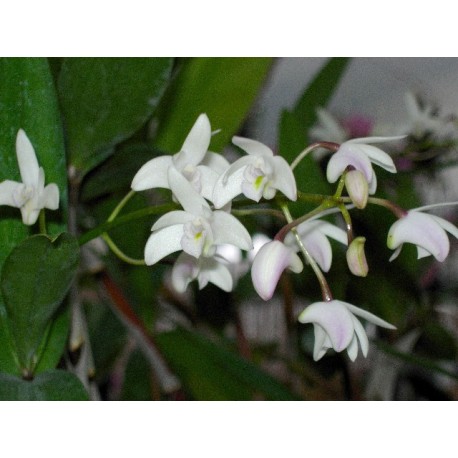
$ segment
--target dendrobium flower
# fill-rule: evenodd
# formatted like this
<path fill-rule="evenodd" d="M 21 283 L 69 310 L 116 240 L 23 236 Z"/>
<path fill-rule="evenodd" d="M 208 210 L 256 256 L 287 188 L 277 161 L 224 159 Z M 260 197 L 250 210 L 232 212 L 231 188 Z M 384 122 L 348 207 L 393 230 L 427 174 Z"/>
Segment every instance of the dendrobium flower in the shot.
<path fill-rule="evenodd" d="M 393 161 L 389 155 L 371 144 L 397 140 L 404 138 L 402 135 L 395 137 L 368 137 L 349 140 L 341 144 L 339 148 L 331 157 L 327 166 L 327 180 L 331 183 L 335 183 L 349 166 L 362 172 L 368 184 L 369 190 L 369 194 L 374 194 L 376 190 L 377 184 L 376 176 L 371 164 L 377 165 L 392 173 L 396 173 L 396 168 Z"/>
<path fill-rule="evenodd" d="M 458 228 L 446 220 L 437 216 L 421 212 L 420 209 L 412 209 L 392 225 L 389 231 L 387 239 L 387 246 L 391 249 L 395 250 L 389 261 L 396 258 L 399 254 L 404 243 L 411 243 L 417 246 L 418 259 L 428 256 L 433 255 L 438 261 L 443 262 L 449 253 L 450 247 L 450 243 L 446 231 L 458 238 Z"/>
<path fill-rule="evenodd" d="M 223 290 L 229 292 L 233 290 L 234 281 L 229 264 L 225 259 L 217 255 L 210 257 L 201 256 L 196 258 L 185 252 L 180 254 L 173 267 L 171 280 L 173 286 L 178 292 L 183 293 L 191 281 L 198 280 L 199 289 L 204 288 L 209 282 L 214 284 Z"/>
<path fill-rule="evenodd" d="M 246 138 L 238 137 L 233 137 L 232 142 L 249 154 L 237 160 L 220 176 L 215 185 L 212 200 L 216 208 L 221 208 L 235 197 L 242 193 L 248 198 L 258 202 L 261 198 L 272 199 L 278 189 L 291 200 L 295 201 L 297 197 L 297 192 L 295 179 L 290 167 L 284 158 L 280 156 L 275 156 L 270 148 L 260 142 Z"/>
<path fill-rule="evenodd" d="M 0 183 L 0 205 L 7 205 L 20 209 L 23 223 L 27 225 L 33 225 L 37 220 L 41 209 L 46 208 L 52 210 L 58 209 L 59 205 L 59 190 L 56 184 L 52 183 L 44 186 L 45 180 L 45 176 L 43 168 L 39 166 L 34 148 L 23 129 L 19 129 L 16 139 L 16 152 L 22 183 L 6 180 Z"/>
<path fill-rule="evenodd" d="M 303 265 L 299 257 L 294 250 L 278 240 L 274 240 L 263 245 L 257 253 L 253 261 L 251 273 L 253 285 L 255 289 L 261 298 L 267 301 L 272 297 L 281 275 L 286 268 L 296 273 L 300 273 L 303 269 Z"/>
<path fill-rule="evenodd" d="M 171 189 L 167 173 L 169 167 L 174 166 L 191 183 L 196 191 L 208 200 L 212 200 L 213 189 L 216 182 L 221 173 L 230 165 L 222 155 L 208 151 L 212 133 L 209 120 L 206 114 L 201 114 L 196 121 L 184 142 L 179 153 L 171 155 L 160 156 L 149 161 L 143 165 L 134 177 L 131 186 L 133 190 L 140 191 L 155 188 Z"/>
<path fill-rule="evenodd" d="M 340 352 L 346 349 L 349 356 L 352 361 L 356 359 L 358 352 L 358 341 L 364 356 L 367 356 L 369 346 L 369 342 L 364 328 L 356 316 L 358 316 L 376 325 L 389 329 L 396 329 L 394 326 L 372 314 L 351 304 L 338 300 L 332 300 L 327 302 L 316 302 L 307 307 L 300 315 L 297 319 L 302 323 L 312 323 L 314 327 L 315 339 L 313 355 L 314 360 L 317 361 L 323 357 L 328 349 L 333 348 L 336 352 Z"/>
<path fill-rule="evenodd" d="M 221 210 L 212 211 L 203 197 L 199 194 L 182 174 L 173 167 L 169 167 L 167 176 L 173 193 L 184 209 L 170 212 L 160 217 L 152 227 L 153 232 L 146 243 L 144 255 L 146 264 L 152 265 L 171 253 L 182 250 L 195 258 L 204 257 L 214 257 L 218 245 L 231 244 L 244 250 L 252 249 L 251 237 L 243 225 L 233 216 Z"/>
<path fill-rule="evenodd" d="M 340 228 L 326 221 L 325 220 L 309 220 L 297 225 L 296 230 L 302 242 L 309 253 L 318 264 L 323 272 L 328 272 L 332 263 L 332 250 L 331 245 L 327 237 L 332 238 L 345 245 L 348 243 L 346 232 Z M 290 247 L 295 251 L 299 251 L 299 247 L 294 235 L 291 231 L 285 238 L 285 244 Z"/>

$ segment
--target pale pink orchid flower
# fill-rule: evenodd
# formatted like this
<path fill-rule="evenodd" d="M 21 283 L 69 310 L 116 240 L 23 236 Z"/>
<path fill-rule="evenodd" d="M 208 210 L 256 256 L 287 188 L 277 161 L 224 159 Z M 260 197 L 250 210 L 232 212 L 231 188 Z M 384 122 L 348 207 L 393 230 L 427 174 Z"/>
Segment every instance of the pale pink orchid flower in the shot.
<path fill-rule="evenodd" d="M 267 301 L 272 297 L 278 282 L 284 270 L 287 269 L 295 273 L 300 273 L 303 269 L 303 264 L 299 257 L 292 248 L 277 240 L 274 240 L 262 246 L 257 253 L 253 261 L 251 272 L 252 281 L 255 289 L 261 298 Z"/>
<path fill-rule="evenodd" d="M 310 305 L 302 312 L 298 318 L 299 322 L 304 323 L 313 323 L 315 337 L 313 357 L 316 362 L 325 355 L 328 349 L 334 349 L 337 353 L 346 349 L 349 357 L 353 362 L 358 354 L 358 342 L 361 349 L 363 356 L 366 357 L 369 349 L 369 343 L 367 335 L 363 326 L 356 316 L 358 316 L 374 324 L 389 329 L 396 329 L 393 325 L 370 313 L 351 304 L 338 300 L 333 300 L 325 302 L 317 302 Z"/>

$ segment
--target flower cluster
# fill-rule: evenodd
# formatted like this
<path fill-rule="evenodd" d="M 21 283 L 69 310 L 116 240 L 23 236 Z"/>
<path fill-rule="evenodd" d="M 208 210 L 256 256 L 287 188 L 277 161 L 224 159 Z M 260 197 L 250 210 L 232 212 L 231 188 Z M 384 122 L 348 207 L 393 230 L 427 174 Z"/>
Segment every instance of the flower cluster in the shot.
<path fill-rule="evenodd" d="M 450 246 L 446 231 L 458 238 L 458 229 L 446 220 L 424 212 L 432 207 L 405 210 L 386 200 L 372 198 L 377 189 L 376 166 L 394 174 L 396 167 L 391 156 L 375 145 L 402 140 L 403 136 L 346 139 L 341 135 L 341 143 L 318 143 L 303 152 L 291 166 L 282 157 L 260 142 L 248 138 L 234 137 L 231 142 L 246 153 L 231 164 L 219 154 L 208 151 L 212 133 L 208 117 L 201 113 L 186 138 L 180 151 L 174 155 L 156 157 L 145 164 L 132 180 L 132 190 L 139 191 L 160 187 L 170 189 L 174 199 L 182 208 L 165 214 L 155 222 L 145 247 L 144 256 L 146 265 L 153 265 L 172 253 L 180 252 L 172 269 L 172 284 L 177 291 L 184 292 L 191 281 L 197 280 L 200 289 L 211 282 L 226 291 L 232 291 L 237 280 L 235 270 L 224 256 L 222 248 L 229 245 L 238 250 L 250 251 L 253 247 L 252 238 L 244 226 L 232 213 L 232 207 L 236 206 L 234 199 L 240 195 L 255 202 L 270 201 L 280 192 L 283 196 L 278 202 L 288 223 L 282 227 L 273 240 L 269 240 L 256 250 L 251 268 L 251 276 L 254 288 L 262 299 L 269 300 L 274 294 L 279 280 L 285 269 L 299 274 L 305 268 L 299 254 L 315 272 L 323 293 L 323 301 L 308 305 L 298 318 L 301 323 L 313 323 L 315 335 L 314 359 L 319 360 L 331 348 L 338 352 L 346 350 L 351 360 L 355 360 L 360 346 L 363 356 L 367 355 L 369 343 L 364 327 L 357 317 L 387 329 L 396 329 L 393 325 L 360 308 L 333 297 L 324 275 L 331 269 L 333 254 L 330 238 L 345 246 L 347 263 L 351 274 L 364 277 L 370 271 L 364 252 L 365 238 L 353 234 L 349 211 L 353 208 L 363 209 L 370 203 L 384 206 L 393 212 L 397 219 L 388 232 L 387 246 L 394 251 L 391 261 L 397 257 L 404 243 L 411 243 L 417 246 L 419 258 L 431 255 L 441 262 L 447 256 Z M 332 154 L 327 164 L 326 177 L 329 183 L 338 183 L 335 195 L 324 197 L 319 207 L 311 213 L 292 219 L 285 201 L 297 201 L 298 195 L 293 169 L 302 158 L 316 146 L 329 149 Z M 341 212 L 345 222 L 345 230 L 326 218 L 330 215 Z M 320 119 L 329 121 L 324 112 L 320 112 Z M 345 187 L 348 195 L 341 195 Z"/>

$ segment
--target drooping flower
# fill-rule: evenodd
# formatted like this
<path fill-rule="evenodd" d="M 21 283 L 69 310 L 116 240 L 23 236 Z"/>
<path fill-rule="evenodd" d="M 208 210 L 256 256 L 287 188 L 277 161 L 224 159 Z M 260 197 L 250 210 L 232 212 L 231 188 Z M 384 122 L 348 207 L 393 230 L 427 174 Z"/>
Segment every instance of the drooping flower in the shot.
<path fill-rule="evenodd" d="M 152 228 L 152 232 L 145 246 L 145 261 L 147 265 L 152 265 L 171 253 L 182 250 L 195 258 L 214 256 L 218 245 L 227 244 L 232 244 L 244 250 L 250 250 L 252 246 L 250 235 L 242 224 L 232 215 L 221 210 L 212 211 L 205 200 L 193 187 L 180 172 L 170 166 L 167 176 L 173 193 L 184 210 L 171 211 L 158 219 Z"/>
<path fill-rule="evenodd" d="M 196 258 L 183 251 L 178 257 L 173 267 L 171 280 L 173 286 L 178 292 L 183 293 L 191 281 L 198 280 L 199 289 L 204 288 L 208 283 L 212 283 L 227 292 L 233 290 L 234 279 L 228 262 L 223 258 L 216 255 L 212 257 L 201 256 Z"/>
<path fill-rule="evenodd" d="M 362 352 L 366 358 L 369 346 L 369 341 L 363 326 L 356 316 L 358 316 L 376 325 L 389 329 L 396 329 L 394 326 L 372 314 L 351 304 L 338 300 L 333 300 L 326 302 L 316 302 L 307 307 L 300 315 L 298 319 L 301 323 L 312 323 L 314 327 L 315 339 L 313 357 L 316 362 L 324 356 L 328 349 L 333 348 L 336 352 L 340 352 L 346 349 L 349 356 L 352 361 L 356 359 L 358 352 L 358 341 Z"/>
<path fill-rule="evenodd" d="M 214 186 L 219 176 L 230 165 L 222 155 L 208 151 L 212 132 L 211 131 L 210 122 L 206 114 L 200 114 L 184 142 L 179 152 L 173 155 L 166 155 L 157 157 L 144 164 L 136 174 L 133 179 L 131 186 L 133 190 L 140 191 L 155 188 L 171 188 L 167 173 L 169 167 L 173 165 L 191 183 L 196 191 L 207 199 L 211 200 Z"/>
<path fill-rule="evenodd" d="M 302 242 L 309 253 L 318 264 L 323 272 L 328 272 L 332 263 L 332 250 L 331 245 L 327 237 L 332 238 L 345 245 L 348 243 L 346 232 L 340 228 L 326 221 L 316 219 L 314 220 L 308 220 L 298 225 L 296 230 Z M 296 251 L 300 250 L 294 235 L 291 231 L 285 238 L 285 244 Z"/>
<path fill-rule="evenodd" d="M 448 221 L 440 217 L 422 212 L 421 209 L 412 209 L 404 216 L 395 222 L 390 228 L 387 239 L 387 246 L 391 249 L 395 250 L 389 261 L 396 258 L 399 254 L 404 243 L 411 243 L 417 246 L 418 259 L 428 256 L 433 255 L 438 261 L 443 262 L 449 253 L 450 247 L 450 243 L 446 231 L 458 238 L 458 228 Z"/>
<path fill-rule="evenodd" d="M 327 168 L 327 180 L 331 183 L 336 182 L 347 168 L 350 166 L 362 173 L 367 181 L 369 190 L 369 194 L 374 194 L 377 186 L 377 180 L 372 165 L 375 164 L 392 173 L 396 173 L 396 168 L 393 161 L 389 155 L 380 149 L 372 145 L 372 143 L 379 143 L 402 139 L 403 136 L 395 137 L 370 137 L 354 139 L 349 140 L 341 144 L 338 150 L 333 154 L 328 163 Z"/>
<path fill-rule="evenodd" d="M 274 240 L 263 245 L 257 253 L 253 261 L 251 273 L 254 288 L 262 299 L 268 300 L 272 297 L 281 275 L 286 268 L 296 273 L 300 273 L 303 269 L 303 265 L 298 255 L 289 247 L 278 240 Z"/>
<path fill-rule="evenodd" d="M 35 151 L 31 143 L 24 130 L 19 129 L 16 140 L 16 152 L 22 183 L 6 180 L 0 183 L 0 205 L 7 205 L 20 209 L 23 223 L 27 225 L 33 225 L 37 220 L 41 209 L 46 208 L 52 210 L 58 209 L 59 205 L 59 190 L 56 184 L 52 183 L 44 186 L 45 180 L 45 176 L 43 168 L 39 166 Z"/>
<path fill-rule="evenodd" d="M 272 199 L 278 190 L 291 200 L 295 201 L 297 197 L 297 192 L 295 179 L 290 167 L 284 158 L 280 156 L 275 156 L 270 148 L 260 142 L 246 138 L 238 137 L 233 137 L 232 142 L 249 154 L 235 161 L 219 178 L 216 182 L 212 200 L 216 208 L 221 208 L 235 197 L 242 193 L 248 198 L 258 202 L 261 198 Z"/>

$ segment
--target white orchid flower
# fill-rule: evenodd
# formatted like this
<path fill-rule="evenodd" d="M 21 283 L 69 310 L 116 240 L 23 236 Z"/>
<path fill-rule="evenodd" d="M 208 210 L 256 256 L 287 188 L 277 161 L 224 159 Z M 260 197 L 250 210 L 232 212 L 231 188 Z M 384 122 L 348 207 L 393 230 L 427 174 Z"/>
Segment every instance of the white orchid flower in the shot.
<path fill-rule="evenodd" d="M 263 245 L 257 253 L 253 261 L 251 272 L 253 286 L 261 298 L 267 301 L 272 297 L 281 275 L 286 268 L 296 273 L 300 273 L 303 269 L 303 265 L 299 257 L 294 250 L 278 240 L 274 240 Z"/>
<path fill-rule="evenodd" d="M 251 237 L 243 225 L 233 216 L 221 210 L 212 211 L 205 200 L 193 187 L 180 172 L 173 167 L 170 167 L 167 174 L 173 193 L 184 210 L 171 211 L 158 219 L 152 228 L 152 233 L 145 246 L 145 261 L 148 266 L 154 264 L 164 257 L 174 252 L 182 250 L 196 258 L 202 257 L 214 257 L 218 245 L 226 244 L 232 244 L 244 250 L 250 250 L 252 246 Z"/>
<path fill-rule="evenodd" d="M 395 137 L 368 137 L 349 140 L 341 144 L 339 148 L 331 157 L 327 166 L 327 180 L 331 183 L 336 182 L 340 177 L 348 166 L 351 166 L 362 173 L 367 181 L 369 189 L 369 194 L 374 194 L 377 186 L 377 180 L 373 169 L 372 164 L 378 165 L 389 172 L 396 173 L 396 168 L 392 159 L 389 155 L 380 149 L 372 145 L 372 143 L 379 143 L 397 140 L 404 138 L 404 136 L 397 136 Z"/>
<path fill-rule="evenodd" d="M 220 175 L 229 165 L 226 159 L 219 154 L 208 151 L 212 133 L 209 120 L 206 114 L 200 114 L 184 142 L 179 152 L 173 155 L 165 155 L 154 158 L 143 165 L 133 178 L 131 188 L 136 191 L 140 191 L 155 188 L 171 188 L 168 178 L 167 171 L 172 166 L 182 173 L 198 193 L 207 199 L 211 200 L 215 183 Z"/>
<path fill-rule="evenodd" d="M 198 280 L 199 289 L 204 288 L 208 283 L 212 283 L 227 292 L 232 291 L 234 284 L 234 279 L 230 268 L 230 264 L 223 258 L 216 255 L 212 257 L 206 257 L 202 256 L 196 258 L 183 251 L 178 257 L 173 267 L 171 278 L 172 284 L 176 291 L 180 293 L 184 293 L 191 281 Z"/>
<path fill-rule="evenodd" d="M 422 212 L 421 210 L 432 208 L 447 204 L 439 204 L 410 210 L 402 217 L 392 225 L 389 231 L 387 239 L 387 246 L 391 249 L 395 250 L 389 261 L 394 260 L 399 254 L 404 243 L 411 243 L 417 246 L 418 259 L 428 256 L 433 255 L 438 261 L 443 262 L 449 253 L 450 247 L 450 243 L 446 231 L 458 238 L 458 228 L 448 221 L 440 217 Z"/>
<path fill-rule="evenodd" d="M 215 185 L 212 200 L 216 208 L 221 208 L 235 197 L 242 193 L 248 198 L 258 202 L 261 198 L 272 199 L 278 189 L 291 200 L 295 201 L 297 197 L 297 192 L 295 179 L 290 167 L 284 158 L 280 156 L 275 156 L 270 148 L 260 142 L 246 138 L 238 137 L 233 137 L 232 142 L 249 154 L 237 160 L 220 176 Z"/>
<path fill-rule="evenodd" d="M 37 220 L 41 209 L 46 208 L 52 210 L 58 209 L 59 205 L 59 190 L 56 184 L 52 183 L 44 186 L 45 180 L 45 176 L 43 168 L 39 166 L 35 151 L 31 143 L 24 130 L 19 129 L 16 140 L 16 152 L 22 183 L 6 180 L 0 183 L 0 205 L 5 205 L 14 207 L 20 209 L 23 223 L 27 225 L 33 225 Z"/>
<path fill-rule="evenodd" d="M 300 315 L 297 319 L 302 323 L 312 323 L 314 327 L 315 339 L 313 357 L 315 361 L 321 359 L 325 354 L 328 349 L 333 348 L 336 352 L 340 352 L 346 349 L 349 356 L 352 361 L 356 359 L 358 352 L 358 341 L 362 352 L 366 358 L 368 352 L 369 344 L 368 338 L 364 328 L 356 316 L 358 316 L 376 325 L 389 329 L 396 329 L 394 326 L 372 314 L 351 304 L 338 300 L 332 300 L 327 302 L 316 302 L 307 307 Z"/>
<path fill-rule="evenodd" d="M 340 228 L 326 221 L 314 219 L 316 220 L 308 220 L 300 224 L 295 228 L 302 242 L 309 253 L 318 264 L 323 272 L 328 272 L 332 263 L 332 250 L 331 245 L 327 237 L 329 237 L 347 246 L 348 241 L 346 232 Z M 299 251 L 299 247 L 293 233 L 289 232 L 285 238 L 285 244 L 290 247 L 295 251 Z"/>

